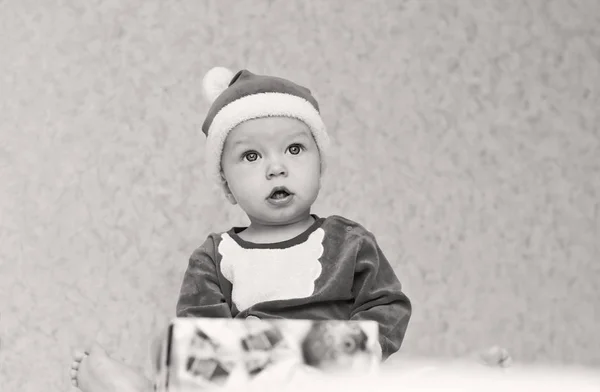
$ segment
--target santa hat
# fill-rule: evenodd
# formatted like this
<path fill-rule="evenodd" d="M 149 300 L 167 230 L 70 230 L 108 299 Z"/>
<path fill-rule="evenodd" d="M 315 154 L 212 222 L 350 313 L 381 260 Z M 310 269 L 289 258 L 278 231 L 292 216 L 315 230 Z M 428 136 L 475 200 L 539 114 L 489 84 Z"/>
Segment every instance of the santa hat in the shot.
<path fill-rule="evenodd" d="M 211 105 L 202 128 L 207 137 L 206 150 L 206 163 L 209 177 L 222 184 L 221 171 L 221 157 L 226 137 L 233 128 L 245 121 L 258 118 L 280 116 L 295 118 L 305 123 L 311 131 L 320 153 L 321 163 L 321 173 L 325 168 L 325 158 L 329 143 L 329 139 L 325 125 L 320 115 L 318 103 L 312 95 L 310 90 L 285 79 L 271 76 L 253 74 L 247 70 L 241 70 L 235 75 L 228 68 L 216 67 L 207 72 L 203 80 L 203 89 L 204 95 Z"/>

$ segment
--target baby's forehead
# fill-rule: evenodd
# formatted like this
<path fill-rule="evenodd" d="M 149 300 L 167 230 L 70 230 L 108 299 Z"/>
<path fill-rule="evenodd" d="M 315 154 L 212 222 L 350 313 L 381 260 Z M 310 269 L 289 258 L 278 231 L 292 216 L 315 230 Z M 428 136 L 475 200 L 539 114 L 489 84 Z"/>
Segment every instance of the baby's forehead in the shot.
<path fill-rule="evenodd" d="M 244 122 L 238 125 L 230 131 L 226 139 L 226 144 L 236 143 L 246 141 L 250 142 L 275 141 L 292 137 L 301 136 L 311 137 L 311 133 L 309 127 L 303 122 L 294 118 L 278 117 L 270 117 L 268 118 L 253 119 Z"/>

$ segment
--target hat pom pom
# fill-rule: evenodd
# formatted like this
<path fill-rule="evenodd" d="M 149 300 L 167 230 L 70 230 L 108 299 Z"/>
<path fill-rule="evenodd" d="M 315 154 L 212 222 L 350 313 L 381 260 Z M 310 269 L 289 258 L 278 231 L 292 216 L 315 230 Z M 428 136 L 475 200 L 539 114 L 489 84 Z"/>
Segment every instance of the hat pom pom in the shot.
<path fill-rule="evenodd" d="M 207 72 L 203 79 L 203 93 L 206 100 L 211 104 L 215 101 L 220 94 L 227 89 L 235 74 L 230 70 L 224 67 L 214 67 Z"/>

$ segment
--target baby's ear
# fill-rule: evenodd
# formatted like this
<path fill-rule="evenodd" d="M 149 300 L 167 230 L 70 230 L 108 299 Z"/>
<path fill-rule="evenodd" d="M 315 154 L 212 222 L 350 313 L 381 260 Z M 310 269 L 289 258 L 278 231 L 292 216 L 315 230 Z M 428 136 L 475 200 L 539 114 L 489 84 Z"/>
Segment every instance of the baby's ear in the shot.
<path fill-rule="evenodd" d="M 223 172 L 221 171 L 220 175 L 221 177 L 221 186 L 224 192 L 227 199 L 232 205 L 236 205 L 238 203 L 237 202 L 230 189 L 226 180 Z"/>

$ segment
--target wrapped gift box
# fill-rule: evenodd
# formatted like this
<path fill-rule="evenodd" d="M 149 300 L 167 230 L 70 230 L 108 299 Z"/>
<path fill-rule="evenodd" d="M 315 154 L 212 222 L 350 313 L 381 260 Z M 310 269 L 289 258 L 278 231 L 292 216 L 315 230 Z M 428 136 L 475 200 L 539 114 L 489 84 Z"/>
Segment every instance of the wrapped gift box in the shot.
<path fill-rule="evenodd" d="M 299 372 L 332 373 L 339 371 L 368 374 L 378 369 L 380 361 L 378 337 L 378 323 L 369 321 L 332 321 L 184 318 L 175 318 L 170 324 L 161 348 L 155 380 L 155 390 L 161 392 L 237 389 L 247 390 L 253 385 L 262 382 L 272 385 L 288 382 Z"/>

